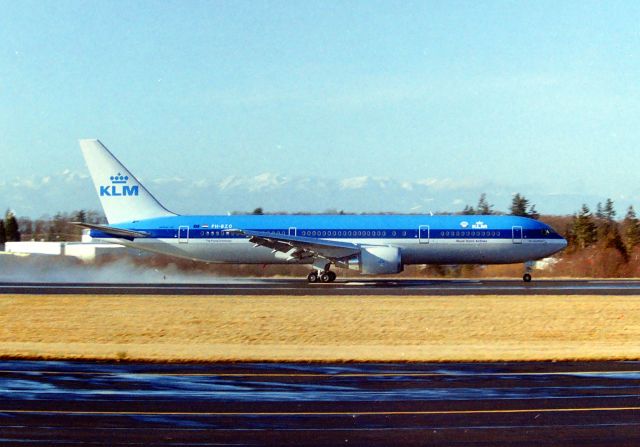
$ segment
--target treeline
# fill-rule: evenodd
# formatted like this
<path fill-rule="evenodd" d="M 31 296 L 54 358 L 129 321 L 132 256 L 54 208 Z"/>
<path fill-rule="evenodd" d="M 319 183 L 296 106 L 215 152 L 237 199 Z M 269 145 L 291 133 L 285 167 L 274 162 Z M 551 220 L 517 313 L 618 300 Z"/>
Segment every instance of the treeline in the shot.
<path fill-rule="evenodd" d="M 28 240 L 45 241 L 76 241 L 80 240 L 83 230 L 79 227 L 70 223 L 71 222 L 102 223 L 107 223 L 102 213 L 90 210 L 78 210 L 69 213 L 63 212 L 59 212 L 52 216 L 44 216 L 33 220 L 27 217 L 21 217 L 17 219 L 21 238 L 16 240 L 30 241 Z"/>
<path fill-rule="evenodd" d="M 530 201 L 523 195 L 516 193 L 513 197 L 507 214 L 518 216 L 529 217 L 535 219 L 539 219 L 540 215 L 535 208 L 535 204 L 530 204 Z M 467 215 L 499 215 L 505 213 L 494 211 L 494 206 L 487 201 L 486 193 L 482 193 L 475 208 L 469 205 L 466 205 L 460 214 Z"/>
<path fill-rule="evenodd" d="M 593 213 L 587 204 L 583 204 L 580 210 L 572 216 L 571 220 L 567 223 L 563 234 L 568 242 L 568 247 L 561 255 L 562 261 L 556 267 L 557 273 L 564 273 L 568 276 L 603 277 L 640 277 L 640 221 L 633 206 L 628 207 L 623 218 L 616 220 L 617 213 L 614 207 L 614 203 L 610 198 L 604 204 L 598 203 Z"/>

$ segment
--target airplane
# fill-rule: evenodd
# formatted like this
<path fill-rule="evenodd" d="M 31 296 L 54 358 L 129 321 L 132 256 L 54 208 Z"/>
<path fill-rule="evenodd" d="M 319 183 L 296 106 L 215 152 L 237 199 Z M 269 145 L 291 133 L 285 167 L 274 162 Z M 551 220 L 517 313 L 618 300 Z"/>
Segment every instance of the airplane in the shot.
<path fill-rule="evenodd" d="M 533 261 L 550 256 L 567 247 L 567 241 L 548 225 L 530 218 L 507 215 L 180 215 L 167 210 L 114 155 L 98 139 L 81 139 L 79 143 L 107 220 L 108 225 L 73 222 L 86 229 L 94 240 L 113 243 L 151 252 L 213 263 L 262 264 L 309 264 L 312 268 L 307 277 L 309 283 L 332 283 L 337 277 L 331 266 L 355 270 L 366 275 L 391 275 L 401 273 L 406 264 L 494 264 L 525 263 L 524 281 L 530 283 Z"/>

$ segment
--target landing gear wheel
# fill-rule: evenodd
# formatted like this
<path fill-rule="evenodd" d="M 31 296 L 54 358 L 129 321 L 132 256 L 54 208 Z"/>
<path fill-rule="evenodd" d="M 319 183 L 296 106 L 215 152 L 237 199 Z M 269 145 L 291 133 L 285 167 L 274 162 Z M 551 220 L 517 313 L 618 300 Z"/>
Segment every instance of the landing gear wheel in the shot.
<path fill-rule="evenodd" d="M 331 276 L 329 272 L 325 272 L 320 275 L 320 278 L 321 282 L 326 283 L 331 282 Z"/>
<path fill-rule="evenodd" d="M 314 272 L 309 273 L 307 278 L 309 283 L 315 283 L 319 281 L 319 277 L 317 272 L 313 271 Z"/>
<path fill-rule="evenodd" d="M 335 272 L 331 271 L 330 271 L 326 273 L 330 276 L 329 281 L 330 282 L 336 281 L 335 280 L 337 276 Z"/>
<path fill-rule="evenodd" d="M 526 272 L 523 276 L 524 283 L 525 282 L 531 282 L 532 278 L 531 274 L 527 273 Z"/>

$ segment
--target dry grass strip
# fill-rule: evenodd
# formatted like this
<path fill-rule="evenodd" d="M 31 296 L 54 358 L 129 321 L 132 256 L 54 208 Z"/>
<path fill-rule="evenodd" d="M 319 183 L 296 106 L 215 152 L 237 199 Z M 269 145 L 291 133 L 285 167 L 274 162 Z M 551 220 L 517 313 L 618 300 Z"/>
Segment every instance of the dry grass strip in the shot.
<path fill-rule="evenodd" d="M 0 300 L 0 358 L 84 359 L 168 361 L 488 361 L 640 359 L 640 296 L 459 296 L 437 297 L 426 296 L 394 297 L 365 296 L 351 297 L 321 296 L 295 297 L 247 296 L 183 296 L 1 295 Z"/>

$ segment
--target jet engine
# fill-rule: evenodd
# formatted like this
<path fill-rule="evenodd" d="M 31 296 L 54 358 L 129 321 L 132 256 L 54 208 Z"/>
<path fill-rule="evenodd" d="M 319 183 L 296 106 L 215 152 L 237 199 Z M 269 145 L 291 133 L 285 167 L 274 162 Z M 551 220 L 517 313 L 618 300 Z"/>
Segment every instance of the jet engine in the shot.
<path fill-rule="evenodd" d="M 382 246 L 373 246 L 369 247 L 363 247 L 360 252 L 359 256 L 348 261 L 348 268 L 359 270 L 364 274 L 395 274 L 403 271 L 403 266 L 400 249 L 396 247 Z"/>

